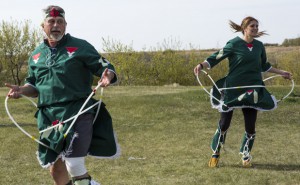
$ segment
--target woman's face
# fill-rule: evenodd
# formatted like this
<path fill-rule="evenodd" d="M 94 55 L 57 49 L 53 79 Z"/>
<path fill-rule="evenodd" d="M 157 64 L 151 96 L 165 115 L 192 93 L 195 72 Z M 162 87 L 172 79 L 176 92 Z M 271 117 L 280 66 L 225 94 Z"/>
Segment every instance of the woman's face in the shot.
<path fill-rule="evenodd" d="M 258 32 L 258 26 L 259 26 L 257 21 L 253 20 L 253 22 L 252 20 L 246 28 L 245 27 L 244 34 L 245 36 L 256 37 Z"/>

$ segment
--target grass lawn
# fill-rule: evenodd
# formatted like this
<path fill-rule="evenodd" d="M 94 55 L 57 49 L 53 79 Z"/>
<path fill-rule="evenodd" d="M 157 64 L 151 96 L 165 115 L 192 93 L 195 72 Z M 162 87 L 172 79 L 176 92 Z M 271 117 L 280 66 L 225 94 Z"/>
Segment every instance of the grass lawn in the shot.
<path fill-rule="evenodd" d="M 239 153 L 240 142 L 244 133 L 244 123 L 241 110 L 235 110 L 231 126 L 228 132 L 225 148 L 226 152 L 222 151 L 219 168 L 212 169 L 207 167 L 208 161 L 211 155 L 210 144 L 211 139 L 216 129 L 219 116 L 217 110 L 211 109 L 208 96 L 200 87 L 169 86 L 153 87 L 122 87 L 116 86 L 107 88 L 104 92 L 104 101 L 113 118 L 114 126 L 122 152 L 121 158 L 113 160 L 101 160 L 90 157 L 87 158 L 87 167 L 91 175 L 103 185 L 172 185 L 235 184 L 264 185 L 268 184 L 289 185 L 300 184 L 300 150 L 299 146 L 300 136 L 300 97 L 292 96 L 280 103 L 278 108 L 274 111 L 266 112 L 259 112 L 256 131 L 256 138 L 252 153 L 254 167 L 250 169 L 241 168 L 241 157 Z M 9 119 L 5 112 L 4 103 L 5 96 L 8 90 L 0 87 L 0 142 L 0 185 L 48 185 L 53 184 L 48 171 L 40 167 L 36 158 L 36 143 L 20 131 Z M 37 137 L 37 131 L 34 117 L 35 109 L 26 99 L 9 100 L 9 105 L 12 113 L 17 122 L 21 124 L 25 130 Z M 274 91 L 281 92 L 281 87 L 277 87 Z M 300 87 L 296 86 L 295 92 L 300 92 Z"/>

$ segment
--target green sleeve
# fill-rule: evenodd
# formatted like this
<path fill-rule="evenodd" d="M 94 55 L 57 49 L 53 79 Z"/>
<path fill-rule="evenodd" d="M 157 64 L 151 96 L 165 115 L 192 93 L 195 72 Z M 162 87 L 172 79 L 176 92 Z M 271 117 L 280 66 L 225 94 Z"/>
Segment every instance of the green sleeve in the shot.
<path fill-rule="evenodd" d="M 213 67 L 223 60 L 231 55 L 233 51 L 233 44 L 230 42 L 228 42 L 222 49 L 214 53 L 207 58 L 206 60 L 209 64 L 211 69 Z"/>
<path fill-rule="evenodd" d="M 268 61 L 267 63 L 267 57 L 266 53 L 265 48 L 266 47 L 262 46 L 262 51 L 263 49 L 261 56 L 261 64 L 262 72 L 268 71 L 271 67 L 271 65 Z"/>
<path fill-rule="evenodd" d="M 101 64 L 101 68 L 97 71 L 97 74 L 101 74 L 98 76 L 102 76 L 102 74 L 106 68 L 111 71 L 115 74 L 114 77 L 111 82 L 112 84 L 116 82 L 117 81 L 117 77 L 114 66 L 110 63 L 107 59 L 100 55 L 99 63 Z"/>
<path fill-rule="evenodd" d="M 106 59 L 98 53 L 98 52 L 93 46 L 86 42 L 86 47 L 85 45 L 84 53 L 81 60 L 84 62 L 87 67 L 92 73 L 93 74 L 101 78 L 102 74 L 106 68 L 111 71 L 115 73 L 115 75 L 111 82 L 111 83 L 115 83 L 117 81 L 117 77 L 114 66 Z"/>

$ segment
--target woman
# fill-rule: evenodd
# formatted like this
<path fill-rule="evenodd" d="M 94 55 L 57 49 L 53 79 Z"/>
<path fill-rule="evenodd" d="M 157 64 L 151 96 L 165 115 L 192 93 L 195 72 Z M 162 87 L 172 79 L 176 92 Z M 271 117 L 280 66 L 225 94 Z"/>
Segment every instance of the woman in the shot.
<path fill-rule="evenodd" d="M 212 106 L 221 112 L 221 117 L 216 131 L 212 140 L 211 146 L 213 153 L 209 163 L 209 167 L 217 167 L 219 162 L 221 145 L 225 144 L 226 134 L 231 122 L 234 108 L 241 108 L 244 116 L 245 124 L 245 133 L 243 137 L 240 152 L 242 156 L 243 167 L 251 167 L 251 160 L 252 158 L 250 154 L 255 138 L 255 126 L 257 115 L 257 110 L 274 110 L 277 106 L 275 98 L 263 87 L 258 87 L 264 85 L 262 78 L 261 72 L 269 72 L 281 75 L 287 79 L 291 79 L 292 75 L 288 72 L 273 68 L 269 62 L 268 64 L 265 49 L 263 43 L 255 39 L 256 38 L 266 34 L 264 31 L 258 33 L 258 21 L 252 17 L 245 17 L 240 25 L 230 21 L 230 27 L 236 31 L 234 32 L 242 32 L 243 36 L 241 37 L 236 37 L 226 43 L 225 47 L 211 55 L 203 62 L 197 65 L 194 69 L 194 72 L 197 76 L 201 69 L 207 68 L 210 69 L 227 57 L 229 61 L 229 71 L 226 77 L 216 82 L 218 88 L 226 87 L 227 88 L 241 86 L 254 86 L 249 88 L 229 89 L 223 90 L 219 97 L 223 101 L 217 101 L 212 99 Z M 218 96 L 216 93 L 216 87 L 213 95 Z"/>

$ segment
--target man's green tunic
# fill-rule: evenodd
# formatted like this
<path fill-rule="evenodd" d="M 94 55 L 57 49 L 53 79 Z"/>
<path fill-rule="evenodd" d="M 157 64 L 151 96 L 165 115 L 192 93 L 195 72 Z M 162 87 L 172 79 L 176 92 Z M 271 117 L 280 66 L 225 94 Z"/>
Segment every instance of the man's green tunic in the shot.
<path fill-rule="evenodd" d="M 252 43 L 248 43 L 239 37 L 237 37 L 227 42 L 226 46 L 206 59 L 212 69 L 213 67 L 226 58 L 229 60 L 229 72 L 226 77 L 216 82 L 218 88 L 224 88 L 246 86 L 264 85 L 262 78 L 262 72 L 268 71 L 271 67 L 270 63 L 267 62 L 266 52 L 263 43 L 255 39 L 254 39 Z M 277 107 L 276 99 L 263 87 L 256 87 L 233 89 L 223 90 L 221 95 L 214 86 L 212 94 L 221 101 L 219 102 L 212 98 L 211 97 L 212 106 L 222 112 L 226 112 L 236 108 L 250 107 L 259 110 L 271 110 Z"/>
<path fill-rule="evenodd" d="M 84 40 L 79 39 L 66 34 L 55 48 L 50 48 L 45 42 L 39 45 L 32 54 L 29 59 L 29 65 L 28 76 L 25 80 L 27 84 L 31 85 L 37 89 L 39 93 L 38 98 L 38 110 L 36 114 L 39 130 L 43 130 L 52 125 L 56 120 L 63 121 L 77 114 L 83 104 L 92 91 L 91 87 L 93 80 L 93 74 L 100 77 L 106 68 L 114 72 L 114 67 L 96 51 L 94 47 Z M 102 104 L 96 121 L 94 124 L 93 138 L 89 153 L 90 155 L 102 157 L 107 157 L 114 156 L 117 152 L 117 144 L 114 136 L 111 117 L 106 109 L 104 104 Z M 70 147 L 71 141 L 74 136 L 73 129 L 64 140 L 63 135 L 72 121 L 65 124 L 61 129 L 43 133 L 39 140 L 52 148 L 50 149 L 39 144 L 38 154 L 38 158 L 42 166 L 46 167 L 51 164 Z M 86 108 L 94 104 L 97 100 L 91 99 L 86 106 Z M 116 74 L 111 83 L 117 82 Z M 88 112 L 94 114 L 96 110 L 93 109 Z"/>

